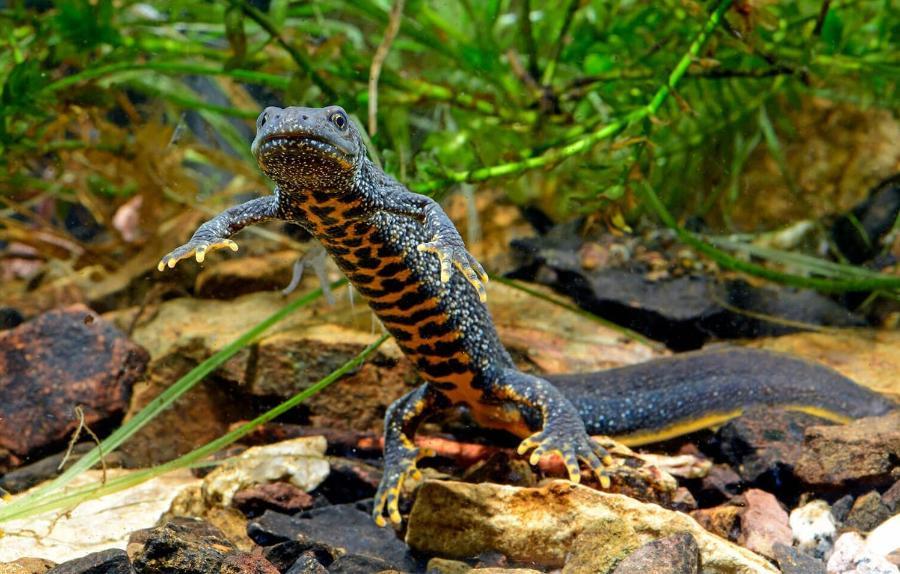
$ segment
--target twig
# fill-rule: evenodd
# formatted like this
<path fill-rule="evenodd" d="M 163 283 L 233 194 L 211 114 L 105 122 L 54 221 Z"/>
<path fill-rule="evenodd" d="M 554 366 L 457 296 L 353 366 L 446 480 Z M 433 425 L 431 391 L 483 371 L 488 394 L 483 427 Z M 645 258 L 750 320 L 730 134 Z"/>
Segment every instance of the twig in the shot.
<path fill-rule="evenodd" d="M 525 47 L 525 51 L 528 57 L 528 74 L 534 83 L 540 77 L 540 71 L 538 65 L 538 60 L 537 51 L 530 19 L 531 8 L 531 4 L 530 0 L 521 0 L 520 7 L 520 14 L 521 34 L 524 40 Z"/>
<path fill-rule="evenodd" d="M 731 0 L 721 0 L 709 17 L 704 26 L 669 76 L 665 84 L 659 88 L 649 103 L 620 119 L 599 128 L 582 138 L 562 147 L 551 149 L 539 156 L 529 158 L 519 161 L 476 169 L 449 173 L 442 179 L 413 186 L 416 191 L 423 192 L 433 191 L 452 183 L 485 181 L 493 178 L 521 173 L 530 170 L 546 167 L 567 158 L 590 151 L 596 144 L 621 132 L 633 124 L 657 113 L 662 105 L 684 75 L 695 57 L 697 56 L 731 4 Z"/>
<path fill-rule="evenodd" d="M 57 471 L 62 471 L 72 452 L 82 431 L 86 432 L 93 440 L 97 446 L 99 459 L 102 467 L 102 476 L 101 483 L 105 485 L 107 476 L 107 468 L 101 442 L 97 435 L 92 431 L 86 423 L 83 408 L 79 405 L 74 407 L 74 411 L 79 420 L 79 423 L 69 442 L 67 449 L 62 459 L 57 468 Z"/>
<path fill-rule="evenodd" d="M 390 12 L 388 24 L 383 38 L 376 51 L 371 63 L 368 87 L 368 119 L 369 135 L 374 136 L 377 131 L 378 83 L 384 62 L 388 55 L 392 44 L 399 31 L 405 0 L 395 0 Z"/>
<path fill-rule="evenodd" d="M 566 10 L 564 20 L 555 43 L 553 51 L 544 72 L 541 82 L 542 86 L 549 86 L 552 82 L 559 57 L 561 56 L 566 35 L 576 12 L 580 4 L 580 0 L 570 0 Z"/>
<path fill-rule="evenodd" d="M 254 21 L 268 33 L 291 57 L 294 61 L 310 78 L 317 87 L 332 101 L 337 101 L 337 92 L 318 74 L 305 56 L 292 45 L 285 40 L 276 26 L 264 14 L 244 0 L 227 0 L 230 5 L 240 8 L 244 14 Z"/>
<path fill-rule="evenodd" d="M 819 37 L 823 29 L 825 20 L 827 16 L 831 4 L 831 0 L 823 0 L 819 13 L 817 17 L 816 22 L 814 29 L 812 33 L 814 37 Z"/>

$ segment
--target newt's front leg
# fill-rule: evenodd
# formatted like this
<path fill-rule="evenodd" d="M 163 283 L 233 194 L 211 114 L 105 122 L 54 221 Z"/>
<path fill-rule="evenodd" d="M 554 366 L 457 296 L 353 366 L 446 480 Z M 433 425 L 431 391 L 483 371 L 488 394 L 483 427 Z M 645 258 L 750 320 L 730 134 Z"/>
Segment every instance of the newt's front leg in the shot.
<path fill-rule="evenodd" d="M 177 248 L 162 258 L 158 266 L 159 271 L 163 271 L 166 267 L 174 268 L 178 261 L 194 255 L 198 263 L 203 261 L 208 251 L 227 247 L 234 251 L 238 250 L 237 244 L 228 238 L 249 225 L 272 219 L 279 218 L 279 202 L 277 194 L 258 198 L 228 209 L 200 226 L 187 243 Z"/>
<path fill-rule="evenodd" d="M 600 482 L 603 488 L 610 488 L 610 479 L 603 466 L 612 464 L 612 460 L 606 449 L 588 435 L 583 422 L 573 404 L 546 380 L 512 369 L 506 369 L 497 383 L 491 390 L 491 395 L 497 399 L 510 402 L 540 414 L 542 428 L 523 440 L 518 447 L 518 452 L 521 456 L 530 451 L 529 464 L 537 465 L 542 455 L 556 452 L 562 457 L 571 481 L 580 482 L 580 470 L 579 461 L 584 462 Z"/>
<path fill-rule="evenodd" d="M 403 521 L 399 511 L 399 501 L 403 485 L 407 478 L 419 479 L 421 475 L 416 466 L 418 460 L 436 454 L 430 449 L 416 447 L 413 441 L 416 429 L 422 421 L 433 413 L 433 409 L 439 398 L 426 383 L 400 398 L 390 405 L 385 416 L 384 443 L 384 474 L 374 498 L 373 514 L 376 524 L 383 527 L 386 523 L 385 514 L 393 524 L 399 524 Z"/>

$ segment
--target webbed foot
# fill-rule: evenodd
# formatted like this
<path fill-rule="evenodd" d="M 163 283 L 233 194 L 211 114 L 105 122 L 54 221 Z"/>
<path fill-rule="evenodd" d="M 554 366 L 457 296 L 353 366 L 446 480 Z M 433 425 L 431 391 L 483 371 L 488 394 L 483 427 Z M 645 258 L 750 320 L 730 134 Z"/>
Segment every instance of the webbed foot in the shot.
<path fill-rule="evenodd" d="M 192 240 L 185 244 L 177 248 L 162 258 L 157 267 L 159 271 L 163 271 L 166 267 L 170 268 L 174 268 L 178 261 L 191 257 L 193 255 L 198 263 L 204 262 L 206 252 L 227 247 L 233 251 L 238 251 L 238 246 L 233 240 L 222 238 L 217 238 L 212 240 Z"/>
<path fill-rule="evenodd" d="M 455 266 L 476 290 L 482 302 L 486 301 L 487 296 L 485 286 L 489 279 L 487 274 L 479 263 L 464 247 L 442 239 L 436 236 L 431 242 L 418 245 L 418 251 L 432 253 L 438 256 L 441 268 L 440 275 L 442 283 L 450 280 L 451 267 Z"/>
<path fill-rule="evenodd" d="M 387 524 L 385 516 L 395 525 L 401 524 L 402 519 L 399 509 L 399 502 L 404 484 L 407 479 L 421 480 L 422 476 L 416 465 L 419 459 L 436 455 L 431 448 L 422 448 L 401 446 L 385 455 L 385 467 L 383 477 L 380 483 L 374 499 L 373 517 L 377 525 L 382 527 Z"/>
<path fill-rule="evenodd" d="M 580 483 L 581 475 L 579 460 L 584 462 L 600 483 L 603 489 L 610 488 L 610 477 L 604 467 L 613 464 L 612 459 L 606 449 L 588 435 L 581 433 L 570 433 L 564 428 L 555 430 L 551 423 L 550 427 L 535 433 L 523 440 L 518 447 L 517 451 L 519 455 L 523 455 L 530 450 L 529 464 L 537 465 L 543 455 L 549 454 L 554 452 L 560 455 L 565 465 L 571 482 Z"/>

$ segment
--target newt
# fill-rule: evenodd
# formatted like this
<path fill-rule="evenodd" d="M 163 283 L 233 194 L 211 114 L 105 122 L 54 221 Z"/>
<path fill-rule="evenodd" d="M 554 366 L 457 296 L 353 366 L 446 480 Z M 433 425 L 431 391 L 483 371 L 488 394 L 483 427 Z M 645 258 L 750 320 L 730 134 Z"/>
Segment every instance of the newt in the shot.
<path fill-rule="evenodd" d="M 761 351 L 702 354 L 598 373 L 557 378 L 558 387 L 547 379 L 518 371 L 498 336 L 485 301 L 487 274 L 467 250 L 453 223 L 435 200 L 412 192 L 370 161 L 358 129 L 339 106 L 320 108 L 267 108 L 260 114 L 251 150 L 261 170 L 277 185 L 273 193 L 230 208 L 199 227 L 188 242 L 161 259 L 160 271 L 192 256 L 200 263 L 211 249 L 238 249 L 230 237 L 246 226 L 268 220 L 291 221 L 305 228 L 320 242 L 413 363 L 425 383 L 392 403 L 385 414 L 384 475 L 375 497 L 373 516 L 379 525 L 402 522 L 398 504 L 403 481 L 418 476 L 417 461 L 434 453 L 414 446 L 415 430 L 424 419 L 446 409 L 464 406 L 483 427 L 508 431 L 522 439 L 517 451 L 535 465 L 544 454 L 559 453 L 571 481 L 580 482 L 582 463 L 607 488 L 610 455 L 588 432 L 654 439 L 720 422 L 752 404 L 773 404 L 802 407 L 840 419 L 885 412 L 894 406 L 889 401 L 820 366 Z"/>

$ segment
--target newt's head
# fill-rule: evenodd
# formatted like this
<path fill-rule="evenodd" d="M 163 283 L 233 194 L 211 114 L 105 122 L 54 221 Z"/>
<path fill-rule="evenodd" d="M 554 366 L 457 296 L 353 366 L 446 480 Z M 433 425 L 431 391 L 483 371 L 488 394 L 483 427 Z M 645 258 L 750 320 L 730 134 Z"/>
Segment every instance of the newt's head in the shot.
<path fill-rule="evenodd" d="M 257 134 L 250 148 L 261 169 L 280 186 L 287 187 L 342 189 L 351 183 L 365 155 L 365 149 L 358 131 L 342 108 L 335 106 L 322 108 L 291 107 L 285 108 L 267 107 L 257 119 Z"/>

